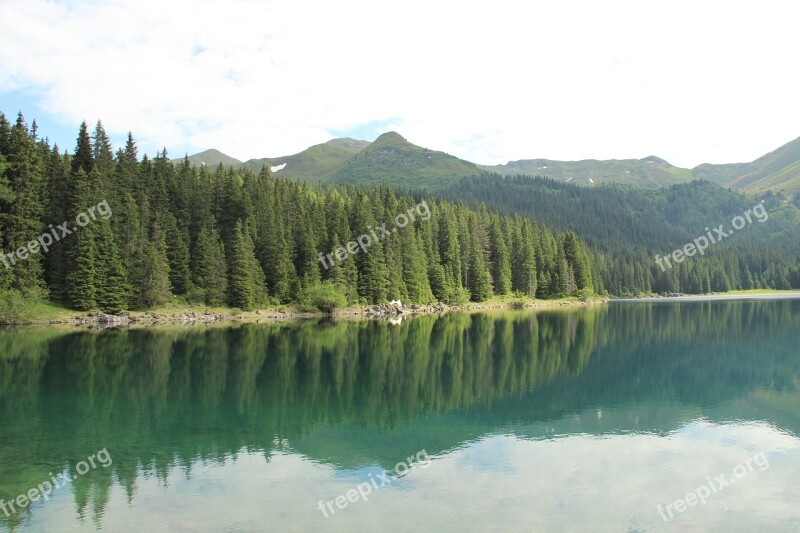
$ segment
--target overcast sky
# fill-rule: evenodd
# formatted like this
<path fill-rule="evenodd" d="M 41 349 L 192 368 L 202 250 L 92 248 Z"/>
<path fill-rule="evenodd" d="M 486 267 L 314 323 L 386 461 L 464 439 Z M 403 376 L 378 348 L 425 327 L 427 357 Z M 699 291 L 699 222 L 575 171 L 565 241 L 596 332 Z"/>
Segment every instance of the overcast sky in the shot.
<path fill-rule="evenodd" d="M 173 2 L 162 1 L 72 2 L 31 0 L 0 1 L 0 110 L 11 116 L 21 109 L 29 121 L 37 117 L 41 132 L 72 152 L 79 122 L 100 120 L 117 141 L 131 129 L 142 150 L 151 153 L 165 145 L 173 158 L 213 147 L 239 159 L 287 155 L 340 135 L 372 140 L 383 131 L 395 130 L 415 144 L 441 150 L 478 163 L 493 164 L 518 159 L 639 158 L 654 154 L 680 166 L 751 160 L 800 136 L 800 76 L 797 29 L 799 9 L 794 2 L 606 1 L 487 2 L 377 1 Z"/>

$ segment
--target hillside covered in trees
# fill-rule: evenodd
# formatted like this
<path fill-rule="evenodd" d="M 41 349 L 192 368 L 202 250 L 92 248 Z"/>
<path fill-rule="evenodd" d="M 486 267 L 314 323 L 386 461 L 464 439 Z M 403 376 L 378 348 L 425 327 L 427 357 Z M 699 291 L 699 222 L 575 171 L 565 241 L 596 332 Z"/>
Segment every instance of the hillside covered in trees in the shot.
<path fill-rule="evenodd" d="M 386 187 L 315 187 L 271 176 L 266 166 L 258 174 L 246 168 L 192 166 L 188 160 L 173 165 L 165 150 L 152 159 L 139 156 L 133 136 L 115 153 L 100 122 L 91 135 L 85 123 L 81 126 L 74 151 L 66 154 L 39 137 L 35 123 L 29 128 L 21 114 L 13 125 L 0 114 L 0 233 L 3 253 L 21 252 L 8 268 L 0 266 L 1 299 L 48 299 L 79 310 L 100 309 L 112 312 L 130 308 L 147 309 L 177 298 L 190 303 L 246 309 L 323 297 L 339 305 L 382 302 L 392 299 L 414 302 L 445 302 L 482 301 L 493 295 L 517 294 L 543 298 L 594 294 L 592 258 L 574 232 L 555 233 L 520 216 L 501 216 L 482 207 L 471 209 L 459 202 L 427 200 L 430 217 L 420 219 L 373 243 L 368 249 L 325 268 L 320 258 L 386 222 L 391 229 L 395 218 L 424 199 L 397 193 Z M 69 226 L 92 206 L 107 202 L 113 215 L 83 224 L 44 251 L 27 254 L 24 249 L 39 236 L 69 221 Z"/>
<path fill-rule="evenodd" d="M 648 192 L 615 185 L 588 189 L 541 178 L 487 175 L 464 179 L 433 196 L 423 191 L 399 192 L 385 185 L 313 185 L 273 176 L 266 165 L 257 172 L 244 166 L 194 166 L 188 158 L 175 164 L 164 149 L 153 158 L 139 155 L 132 135 L 115 153 L 100 122 L 91 133 L 84 122 L 72 153 L 52 146 L 20 114 L 13 124 L 0 114 L 0 242 L 4 256 L 0 271 L 0 301 L 49 300 L 79 310 L 148 309 L 170 302 L 251 309 L 275 304 L 325 302 L 328 307 L 385 302 L 396 298 L 411 303 L 483 301 L 497 294 L 542 298 L 679 292 L 695 294 L 753 288 L 800 289 L 800 245 L 796 238 L 800 220 L 797 209 L 776 197 L 768 200 L 769 224 L 754 224 L 730 240 L 711 247 L 705 257 L 694 257 L 663 271 L 654 262 L 655 254 L 666 255 L 696 237 L 704 226 L 729 220 L 754 200 L 701 181 Z M 104 202 L 110 214 L 66 232 L 45 251 L 25 252 L 40 235 L 71 225 L 81 214 Z M 364 234 L 373 236 L 371 245 L 332 263 L 329 256 Z M 393 227 L 395 218 L 424 202 L 430 214 L 402 227 Z M 378 239 L 375 230 L 385 223 L 389 231 Z"/>
<path fill-rule="evenodd" d="M 781 289 L 800 288 L 800 211 L 777 195 L 768 193 L 763 197 L 767 220 L 746 225 L 742 230 L 707 249 L 704 256 L 693 256 L 664 270 L 656 265 L 655 255 L 668 255 L 719 224 L 729 229 L 732 218 L 743 213 L 760 201 L 708 182 L 697 181 L 649 191 L 618 185 L 587 188 L 539 177 L 487 175 L 467 178 L 441 192 L 442 197 L 488 207 L 501 213 L 528 216 L 556 231 L 573 231 L 589 245 L 597 275 L 595 285 L 614 295 L 636 295 L 649 292 L 698 294 L 746 289 Z"/>

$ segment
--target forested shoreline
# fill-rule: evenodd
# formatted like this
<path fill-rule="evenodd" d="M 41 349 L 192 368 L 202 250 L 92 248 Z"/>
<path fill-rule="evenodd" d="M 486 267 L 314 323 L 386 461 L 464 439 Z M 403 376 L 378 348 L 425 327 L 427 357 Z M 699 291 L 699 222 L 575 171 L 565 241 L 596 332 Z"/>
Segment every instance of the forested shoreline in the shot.
<path fill-rule="evenodd" d="M 3 254 L 22 248 L 64 221 L 70 222 L 91 207 L 106 201 L 114 216 L 98 218 L 52 245 L 46 253 L 31 253 L 8 268 L 0 266 L 2 300 L 29 299 L 51 300 L 77 310 L 101 309 L 108 312 L 155 307 L 176 299 L 187 303 L 250 309 L 277 304 L 324 301 L 329 306 L 379 303 L 394 299 L 417 303 L 483 301 L 494 295 L 515 294 L 532 298 L 587 297 L 596 292 L 591 256 L 574 232 L 556 233 L 521 216 L 501 216 L 482 207 L 473 209 L 458 201 L 426 200 L 432 216 L 417 220 L 362 252 L 328 268 L 321 268 L 319 256 L 333 251 L 415 206 L 422 198 L 397 193 L 388 187 L 314 187 L 272 176 L 266 166 L 259 174 L 246 169 L 194 167 L 186 160 L 178 164 L 171 162 L 165 149 L 152 159 L 139 155 L 133 136 L 115 153 L 100 121 L 91 134 L 86 123 L 81 124 L 74 152 L 66 153 L 39 136 L 35 122 L 29 127 L 20 113 L 14 125 L 0 114 L 0 232 Z"/>
<path fill-rule="evenodd" d="M 687 199 L 703 193 L 714 210 L 736 210 L 746 197 L 695 183 L 642 194 L 618 188 L 584 189 L 537 178 L 486 176 L 465 179 L 435 198 L 424 192 L 398 192 L 386 186 L 313 185 L 273 176 L 266 165 L 260 172 L 222 165 L 212 168 L 171 161 L 165 148 L 154 157 L 140 156 L 132 134 L 116 153 L 100 121 L 91 132 L 84 121 L 72 153 L 51 145 L 20 113 L 13 124 L 0 113 L 0 253 L 0 304 L 7 308 L 30 301 L 51 301 L 76 310 L 150 309 L 172 302 L 247 310 L 292 303 L 328 309 L 398 300 L 411 303 L 462 303 L 509 295 L 542 299 L 578 296 L 724 292 L 733 289 L 800 288 L 800 262 L 794 255 L 751 242 L 717 246 L 704 258 L 694 258 L 663 272 L 651 256 L 670 242 L 681 242 L 685 229 L 671 223 L 659 228 L 648 222 L 660 204 L 688 214 Z M 25 251 L 39 236 L 67 224 L 98 204 L 108 204 L 109 216 L 96 218 L 36 253 Z M 386 222 L 393 230 L 361 252 L 330 264 L 330 255 L 363 235 L 370 234 Z M 423 202 L 431 213 L 402 227 L 392 227 L 392 220 Z M 17 249 L 27 257 L 12 261 Z M 640 206 L 636 212 L 624 209 L 628 204 Z M 634 240 L 624 239 L 635 226 Z"/>

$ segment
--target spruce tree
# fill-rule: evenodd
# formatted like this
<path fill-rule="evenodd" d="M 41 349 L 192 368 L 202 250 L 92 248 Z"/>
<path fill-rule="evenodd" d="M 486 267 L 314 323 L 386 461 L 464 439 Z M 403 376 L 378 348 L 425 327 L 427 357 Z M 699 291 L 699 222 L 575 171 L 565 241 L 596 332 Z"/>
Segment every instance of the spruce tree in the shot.
<path fill-rule="evenodd" d="M 508 295 L 511 291 L 511 271 L 510 256 L 500 224 L 499 218 L 494 217 L 491 224 L 489 235 L 491 254 L 492 277 L 493 279 L 494 293 L 500 295 Z"/>
<path fill-rule="evenodd" d="M 427 259 L 424 252 L 423 246 L 419 239 L 416 231 L 414 227 L 408 227 L 402 235 L 402 268 L 404 283 L 407 290 L 407 296 L 412 302 L 425 303 L 431 302 L 434 298 L 428 278 L 428 270 Z"/>
<path fill-rule="evenodd" d="M 565 234 L 563 244 L 565 257 L 570 267 L 574 273 L 575 283 L 577 290 L 584 290 L 590 294 L 595 291 L 592 284 L 591 269 L 586 253 L 576 234 L 571 231 Z M 630 286 L 643 286 L 643 282 L 638 284 L 633 280 Z"/>
<path fill-rule="evenodd" d="M 62 244 L 65 246 L 68 269 L 68 273 L 66 277 L 66 291 L 68 300 L 73 307 L 80 310 L 88 310 L 97 307 L 97 289 L 100 273 L 97 268 L 99 263 L 97 246 L 95 238 L 96 229 L 91 224 L 78 229 L 71 235 L 67 236 Z M 88 199 L 93 197 L 90 180 L 83 167 L 78 166 L 73 178 L 72 204 L 69 210 L 70 217 L 73 221 L 80 211 L 76 206 L 89 205 Z"/>
<path fill-rule="evenodd" d="M 49 218 L 53 223 L 59 224 L 68 219 L 68 205 L 65 201 L 69 196 L 70 167 L 68 157 L 60 154 L 57 146 L 54 146 L 53 150 L 46 155 L 47 195 L 47 214 L 45 218 Z M 68 268 L 65 243 L 57 242 L 51 246 L 49 251 L 44 257 L 46 269 L 46 279 L 52 300 L 64 304 L 68 304 L 66 280 Z"/>
<path fill-rule="evenodd" d="M 444 271 L 444 287 L 448 289 L 448 293 L 444 300 L 449 302 L 457 299 L 457 295 L 463 286 L 461 282 L 462 276 L 461 272 L 462 268 L 461 253 L 462 248 L 458 240 L 457 225 L 454 213 L 446 206 L 442 211 L 441 217 L 439 223 L 439 232 L 438 237 L 440 257 L 439 261 Z"/>
<path fill-rule="evenodd" d="M 191 284 L 189 238 L 186 226 L 179 227 L 176 219 L 171 212 L 165 214 L 163 226 L 165 229 L 165 236 L 167 248 L 167 256 L 170 268 L 170 284 L 175 295 L 184 295 L 190 290 Z"/>
<path fill-rule="evenodd" d="M 106 312 L 116 312 L 129 308 L 132 289 L 128 281 L 127 272 L 120 255 L 108 220 L 97 221 L 97 226 L 95 232 L 98 256 L 102 258 L 96 277 L 97 282 L 96 299 L 99 308 Z"/>
<path fill-rule="evenodd" d="M 491 291 L 490 274 L 485 265 L 482 248 L 477 233 L 473 232 L 471 236 L 468 263 L 468 287 L 471 300 L 475 302 L 480 302 L 486 300 L 491 297 Z"/>
<path fill-rule="evenodd" d="M 0 152 L 0 207 L 2 207 L 0 213 L 4 212 L 8 203 L 12 202 L 14 196 L 9 183 L 4 174 L 7 168 L 5 157 Z M 13 272 L 7 268 L 0 268 L 0 290 L 5 290 L 9 288 L 13 277 Z M 0 246 L 3 246 L 6 241 L 5 236 L 5 225 L 7 222 L 6 217 L 0 216 Z M 0 250 L 0 253 L 5 253 L 4 250 Z M 5 119 L 1 113 L 0 118 Z"/>
<path fill-rule="evenodd" d="M 230 252 L 226 254 L 229 260 L 229 302 L 231 306 L 246 310 L 252 310 L 258 305 L 264 302 L 264 275 L 255 257 L 253 244 L 248 233 L 244 230 L 241 222 L 236 222 L 233 239 L 230 245 Z"/>
<path fill-rule="evenodd" d="M 205 304 L 212 306 L 223 306 L 226 300 L 228 279 L 227 281 L 225 252 L 217 230 L 212 227 L 201 229 L 197 244 L 197 254 L 198 258 L 196 270 L 194 274 L 195 285 L 203 291 Z"/>
<path fill-rule="evenodd" d="M 521 222 L 517 219 L 512 230 L 512 239 L 513 243 L 512 254 L 512 285 L 514 290 L 521 292 L 530 298 L 534 298 L 536 294 L 537 284 L 536 258 L 531 227 L 527 220 Z"/>
<path fill-rule="evenodd" d="M 28 248 L 28 243 L 37 239 L 44 229 L 42 218 L 44 214 L 43 190 L 44 182 L 44 167 L 41 149 L 36 145 L 21 112 L 15 124 L 10 130 L 7 146 L 7 166 L 5 175 L 13 196 L 13 202 L 6 202 L 1 212 L 5 233 L 2 251 L 8 250 L 15 251 L 21 248 Z M 17 255 L 15 266 L 11 259 L 7 259 L 13 273 L 12 287 L 25 293 L 30 292 L 36 295 L 45 295 L 45 289 L 42 253 L 31 254 L 24 251 L 28 258 L 22 259 Z"/>
<path fill-rule="evenodd" d="M 358 290 L 359 297 L 370 303 L 378 303 L 385 302 L 388 298 L 388 272 L 385 262 L 382 248 L 379 243 L 372 245 L 365 250 L 359 249 L 355 255 L 355 259 L 359 275 Z M 353 236 L 363 234 L 370 227 L 374 227 L 375 223 L 372 207 L 369 196 L 360 193 L 358 198 L 354 204 L 352 220 Z"/>
<path fill-rule="evenodd" d="M 137 300 L 143 308 L 154 307 L 168 302 L 172 296 L 170 292 L 169 271 L 169 262 L 167 257 L 165 235 L 156 224 L 152 230 L 150 238 L 145 241 L 141 261 L 141 271 L 142 275 L 141 284 Z"/>
<path fill-rule="evenodd" d="M 81 123 L 75 152 L 71 161 L 71 169 L 74 175 L 81 169 L 87 176 L 94 166 L 93 157 L 93 149 L 89 135 L 87 123 L 85 121 Z"/>

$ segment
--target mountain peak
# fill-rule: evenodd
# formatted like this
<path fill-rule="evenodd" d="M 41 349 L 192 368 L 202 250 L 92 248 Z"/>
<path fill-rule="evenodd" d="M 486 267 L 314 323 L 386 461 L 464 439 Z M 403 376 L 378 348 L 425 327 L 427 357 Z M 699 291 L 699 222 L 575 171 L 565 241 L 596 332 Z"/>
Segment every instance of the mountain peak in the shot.
<path fill-rule="evenodd" d="M 398 133 L 394 131 L 390 131 L 382 134 L 375 140 L 375 143 L 398 142 L 405 142 L 403 143 L 409 142 L 405 138 Z"/>
<path fill-rule="evenodd" d="M 216 166 L 221 164 L 233 166 L 240 165 L 242 162 L 237 159 L 227 155 L 214 148 L 212 148 L 190 156 L 186 156 L 191 164 L 197 166 Z M 172 160 L 173 162 L 182 163 L 185 157 L 180 157 L 182 158 Z"/>
<path fill-rule="evenodd" d="M 480 174 L 481 170 L 474 164 L 445 153 L 424 148 L 413 144 L 396 132 L 383 133 L 371 144 L 353 157 L 332 176 L 331 181 L 336 183 L 380 185 L 391 185 L 400 187 L 438 189 L 453 183 L 462 177 Z"/>
<path fill-rule="evenodd" d="M 641 159 L 641 161 L 655 163 L 666 165 L 670 164 L 665 160 L 654 155 L 649 156 Z"/>

